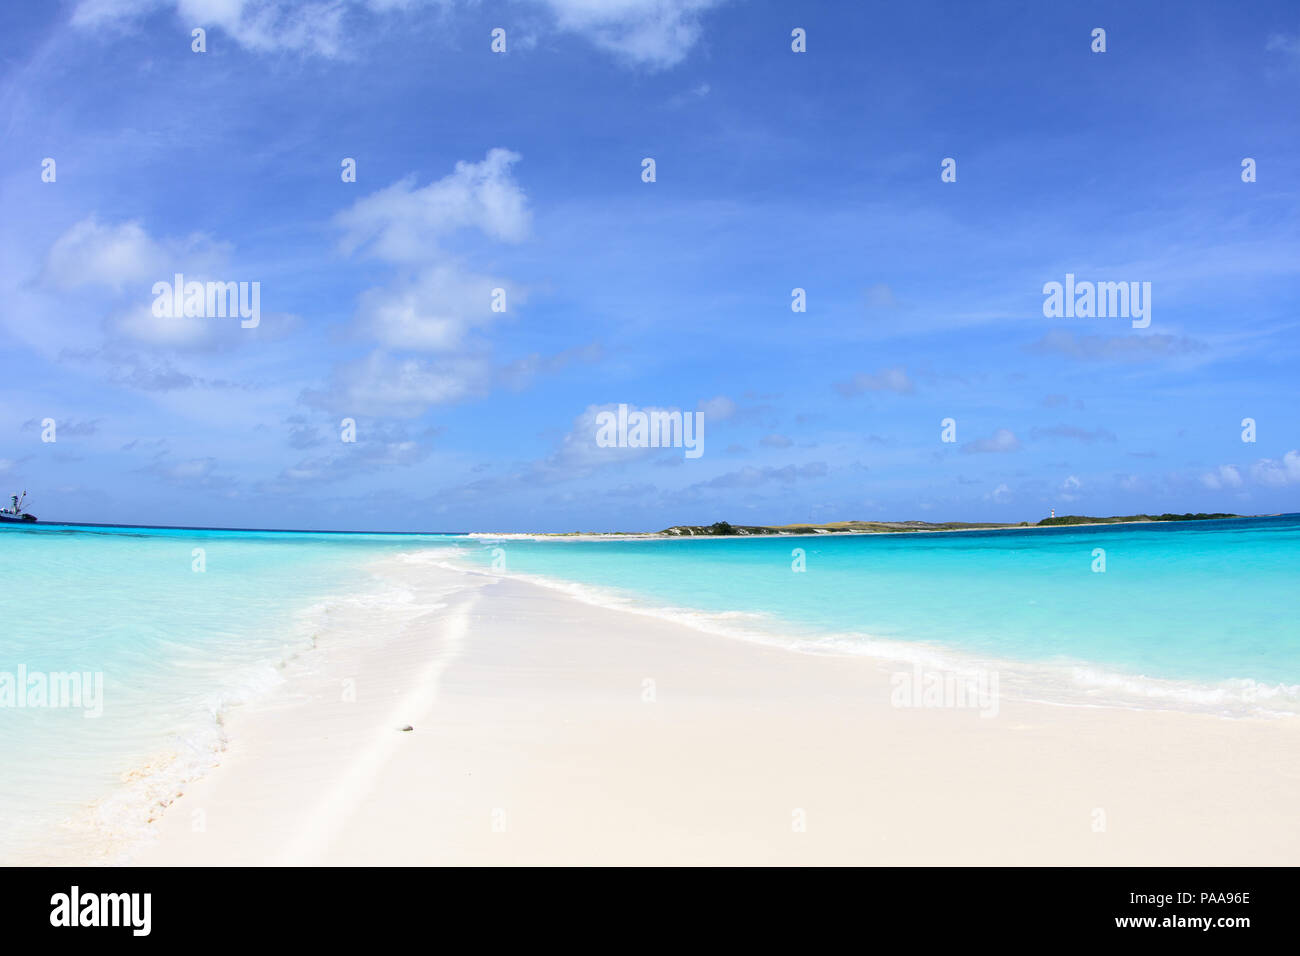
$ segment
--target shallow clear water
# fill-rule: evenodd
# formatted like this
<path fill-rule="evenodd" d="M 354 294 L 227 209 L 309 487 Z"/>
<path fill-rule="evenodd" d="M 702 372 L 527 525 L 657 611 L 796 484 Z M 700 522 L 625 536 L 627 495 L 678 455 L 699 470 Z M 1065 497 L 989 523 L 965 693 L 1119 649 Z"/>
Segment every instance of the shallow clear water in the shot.
<path fill-rule="evenodd" d="M 1043 699 L 1178 707 L 1230 714 L 1300 712 L 1300 517 L 999 532 L 668 540 L 490 540 L 448 536 L 0 526 L 0 745 L 7 760 L 0 781 L 0 860 L 11 857 L 99 798 L 123 792 L 123 778 L 180 780 L 213 762 L 222 709 L 278 683 L 280 663 L 309 646 L 336 602 L 376 587 L 365 565 L 385 555 L 436 548 L 434 559 L 539 578 L 592 600 L 685 619 L 696 625 L 802 648 L 920 659 L 999 661 L 1006 687 Z M 4 697 L 6 679 L 12 696 L 19 671 L 92 674 L 88 698 L 68 707 L 22 706 Z M 107 801 L 95 811 L 108 827 L 138 825 L 142 802 L 134 798 Z M 1098 547 L 1105 552 L 1105 573 L 1093 571 Z M 195 549 L 202 548 L 205 571 L 194 571 Z M 102 699 L 93 695 L 95 674 L 102 675 Z"/>
<path fill-rule="evenodd" d="M 898 652 L 913 642 L 987 659 L 1055 665 L 1061 679 L 1112 685 L 1138 676 L 1159 679 L 1165 692 L 1186 684 L 1188 698 L 1235 681 L 1234 693 L 1300 710 L 1300 653 L 1300 515 L 1267 518 L 960 533 L 621 541 L 488 541 L 479 544 L 471 560 L 490 565 L 495 547 L 508 572 L 580 582 L 669 608 L 712 611 L 714 622 L 811 646 Z M 1104 550 L 1105 571 L 1094 571 L 1096 549 Z M 805 571 L 793 570 L 802 548 Z M 750 619 L 725 612 L 758 614 Z"/>
<path fill-rule="evenodd" d="M 372 585 L 362 565 L 376 557 L 442 541 L 437 537 L 38 526 L 0 526 L 0 742 L 6 761 L 0 780 L 0 859 L 47 837 L 50 826 L 79 817 L 87 804 L 121 787 L 124 775 L 149 767 L 164 779 L 181 779 L 210 762 L 219 739 L 218 716 L 224 707 L 277 684 L 280 662 L 307 648 L 329 607 L 322 602 Z M 35 692 L 49 674 L 82 674 L 83 693 L 60 698 L 61 706 L 44 706 Z M 142 808 L 136 800 L 101 807 L 109 825 L 133 826 Z M 200 548 L 205 570 L 194 570 Z"/>

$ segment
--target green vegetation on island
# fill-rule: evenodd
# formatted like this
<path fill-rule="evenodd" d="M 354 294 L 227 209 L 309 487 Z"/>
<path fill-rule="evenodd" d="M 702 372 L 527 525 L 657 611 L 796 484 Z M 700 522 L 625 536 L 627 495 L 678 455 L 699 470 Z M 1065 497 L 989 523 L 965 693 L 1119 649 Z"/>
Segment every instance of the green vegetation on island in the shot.
<path fill-rule="evenodd" d="M 814 524 L 796 524 L 777 526 L 732 525 L 724 520 L 708 525 L 680 525 L 665 529 L 658 534 L 673 536 L 748 536 L 853 533 L 884 533 L 933 531 L 986 530 L 1097 524 L 1206 520 L 1242 517 L 1234 514 L 1218 513 L 1159 514 L 1100 517 L 1071 515 L 1045 518 L 1032 525 L 1028 522 L 1010 523 L 937 522 L 915 521 L 843 521 Z"/>
<path fill-rule="evenodd" d="M 664 530 L 659 534 L 677 536 L 794 535 L 844 533 L 869 533 L 946 530 L 974 530 L 1027 527 L 1027 521 L 1019 524 L 951 522 L 936 523 L 921 521 L 843 521 L 818 524 L 796 524 L 780 526 L 735 526 L 723 520 L 707 526 L 675 526 Z"/>
<path fill-rule="evenodd" d="M 1103 517 L 1079 516 L 1057 516 L 1039 520 L 1038 526 L 1123 523 L 1138 522 L 1159 522 L 1224 519 L 1241 517 L 1240 515 L 1224 513 L 1188 513 L 1180 514 L 1167 513 L 1159 515 L 1138 515 Z"/>

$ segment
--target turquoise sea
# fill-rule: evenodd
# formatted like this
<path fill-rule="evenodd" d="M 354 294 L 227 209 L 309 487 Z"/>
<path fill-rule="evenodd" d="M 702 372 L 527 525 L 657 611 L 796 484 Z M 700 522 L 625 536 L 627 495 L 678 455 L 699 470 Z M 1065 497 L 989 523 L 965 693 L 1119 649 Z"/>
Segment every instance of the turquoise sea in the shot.
<path fill-rule="evenodd" d="M 593 600 L 649 608 L 719 630 L 801 647 L 926 660 L 975 660 L 1025 664 L 1025 680 L 1054 682 L 1042 691 L 1101 691 L 1109 687 L 1123 698 L 1236 712 L 1300 707 L 1300 514 L 1263 518 L 992 531 L 866 535 L 580 541 L 482 540 L 472 558 L 479 566 L 503 565 L 507 572 L 581 584 L 578 592 Z"/>
<path fill-rule="evenodd" d="M 337 601 L 375 588 L 363 565 L 377 557 L 439 542 L 437 536 L 181 530 L 41 524 L 29 526 L 0 525 L 0 749 L 6 760 L 0 779 L 0 863 L 83 823 L 88 802 L 103 801 L 94 809 L 95 824 L 124 832 L 140 825 L 141 808 L 172 783 L 210 766 L 220 740 L 219 716 L 225 708 L 276 686 L 282 664 L 309 649 Z M 83 694 L 59 699 L 78 706 L 43 706 L 32 689 L 13 694 L 20 675 L 28 685 L 51 684 L 54 675 L 82 675 Z M 103 693 L 93 693 L 98 678 Z"/>
<path fill-rule="evenodd" d="M 212 764 L 223 709 L 276 685 L 282 664 L 309 646 L 336 603 L 375 591 L 366 564 L 385 555 L 422 550 L 459 567 L 531 578 L 592 601 L 685 620 L 701 628 L 812 651 L 865 654 L 937 665 L 975 661 L 1000 667 L 1004 691 L 1064 703 L 1170 707 L 1239 716 L 1300 713 L 1300 515 L 1204 522 L 959 533 L 656 540 L 489 539 L 463 536 L 173 530 L 56 525 L 0 526 L 0 744 L 7 759 L 0 780 L 0 861 L 30 848 L 96 801 L 101 824 L 130 826 L 139 806 L 115 795 L 132 786 L 137 797 L 150 772 L 182 778 Z M 102 698 L 67 707 L 23 706 L 12 696 L 20 675 L 101 674 Z"/>

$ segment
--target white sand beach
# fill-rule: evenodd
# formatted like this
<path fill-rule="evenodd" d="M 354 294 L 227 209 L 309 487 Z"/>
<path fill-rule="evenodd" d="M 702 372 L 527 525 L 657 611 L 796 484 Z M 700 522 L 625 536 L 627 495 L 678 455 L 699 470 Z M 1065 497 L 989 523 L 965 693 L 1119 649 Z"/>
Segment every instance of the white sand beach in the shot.
<path fill-rule="evenodd" d="M 804 654 L 704 633 L 674 622 L 592 605 L 534 583 L 442 568 L 430 562 L 390 559 L 384 575 L 400 582 L 418 599 L 397 614 L 360 608 L 318 638 L 319 665 L 292 675 L 279 692 L 227 715 L 228 748 L 215 769 L 189 784 L 158 820 L 156 839 L 133 850 L 130 862 L 171 865 L 300 864 L 1300 864 L 1300 830 L 1293 822 L 1300 795 L 1300 719 L 1236 719 L 1183 713 L 1061 706 L 1004 700 L 993 719 L 971 709 L 908 709 L 891 706 L 890 664 L 865 657 Z M 350 627 L 370 635 L 366 641 L 338 639 Z"/>

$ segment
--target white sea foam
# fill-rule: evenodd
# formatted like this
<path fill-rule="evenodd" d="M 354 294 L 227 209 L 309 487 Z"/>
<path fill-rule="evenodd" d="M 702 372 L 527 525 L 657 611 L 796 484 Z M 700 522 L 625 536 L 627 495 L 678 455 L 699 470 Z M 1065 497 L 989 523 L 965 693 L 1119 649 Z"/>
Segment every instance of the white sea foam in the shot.
<path fill-rule="evenodd" d="M 984 657 L 928 642 L 884 638 L 864 633 L 815 633 L 766 613 L 734 610 L 711 611 L 654 603 L 631 592 L 544 575 L 494 571 L 446 558 L 445 551 L 416 558 L 452 570 L 525 581 L 556 590 L 590 605 L 650 616 L 682 624 L 707 633 L 778 647 L 801 653 L 865 656 L 900 665 L 915 665 L 961 674 L 995 670 L 1000 674 L 1002 692 L 1015 699 L 1068 706 L 1105 706 L 1135 709 L 1159 709 L 1203 713 L 1232 718 L 1297 716 L 1300 712 L 1300 685 L 1269 684 L 1247 679 L 1233 679 L 1215 683 L 1165 679 L 1121 672 L 1091 663 L 1067 660 L 1036 662 Z"/>
<path fill-rule="evenodd" d="M 447 606 L 441 599 L 457 587 L 422 597 L 409 588 L 382 578 L 383 564 L 389 557 L 364 564 L 361 570 L 377 574 L 354 592 L 325 597 L 296 612 L 278 654 L 240 666 L 221 677 L 219 687 L 194 703 L 179 721 L 181 728 L 166 747 L 145 754 L 121 775 L 120 785 L 60 822 L 53 833 L 43 824 L 34 825 L 20 845 L 9 848 L 10 863 L 98 862 L 108 864 L 126 862 L 135 848 L 153 837 L 155 821 L 189 784 L 217 766 L 228 744 L 225 723 L 231 709 L 268 697 L 286 684 L 286 674 L 307 673 L 319 663 L 318 643 L 324 640 L 332 650 L 374 635 L 343 623 L 361 612 L 379 628 L 399 628 L 405 621 Z M 195 662 L 193 666 L 213 672 L 221 663 Z M 177 644 L 178 652 L 190 653 L 193 649 Z"/>

